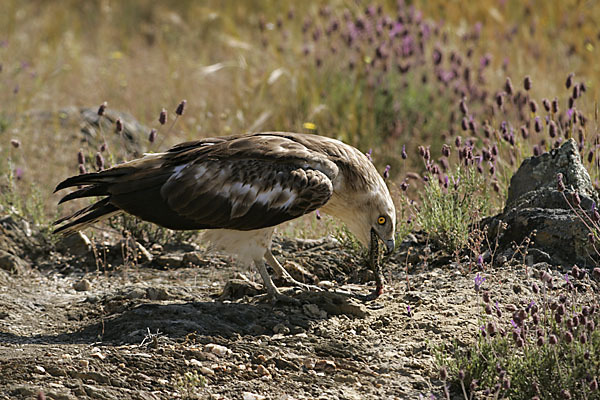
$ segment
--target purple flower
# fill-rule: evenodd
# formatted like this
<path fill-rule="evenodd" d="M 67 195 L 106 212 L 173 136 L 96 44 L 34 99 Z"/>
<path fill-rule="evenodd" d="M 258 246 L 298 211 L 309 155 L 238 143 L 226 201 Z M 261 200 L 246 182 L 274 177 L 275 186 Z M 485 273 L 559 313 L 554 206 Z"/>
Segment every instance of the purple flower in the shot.
<path fill-rule="evenodd" d="M 369 149 L 367 153 L 365 153 L 365 154 L 370 161 L 372 161 L 372 149 Z"/>
<path fill-rule="evenodd" d="M 315 211 L 316 217 L 317 220 L 321 220 L 321 218 L 322 218 L 319 210 L 318 209 Z"/>
<path fill-rule="evenodd" d="M 573 108 L 569 108 L 566 113 L 567 117 L 567 120 L 570 120 L 572 117 L 574 112 Z"/>
<path fill-rule="evenodd" d="M 16 169 L 15 167 L 14 175 L 17 180 L 21 180 L 23 178 L 24 172 L 22 168 L 21 167 L 17 167 Z"/>
<path fill-rule="evenodd" d="M 486 279 L 485 277 L 482 277 L 478 272 L 474 279 L 475 286 L 475 290 L 478 292 L 480 289 L 480 287 L 482 284 Z"/>
<path fill-rule="evenodd" d="M 386 165 L 385 169 L 383 173 L 383 178 L 385 179 L 389 178 L 389 172 L 391 168 L 391 166 L 390 165 Z"/>

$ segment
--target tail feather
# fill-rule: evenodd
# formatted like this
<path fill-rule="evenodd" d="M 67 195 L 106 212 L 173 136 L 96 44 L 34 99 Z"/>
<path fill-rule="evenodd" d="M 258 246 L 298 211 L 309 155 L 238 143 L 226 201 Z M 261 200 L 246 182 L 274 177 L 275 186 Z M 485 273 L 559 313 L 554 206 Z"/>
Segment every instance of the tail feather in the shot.
<path fill-rule="evenodd" d="M 129 171 L 125 168 L 116 168 L 114 169 L 77 175 L 76 175 L 66 179 L 57 185 L 54 192 L 70 187 L 89 185 L 106 184 L 112 182 L 116 178 L 126 175 Z"/>
<path fill-rule="evenodd" d="M 89 226 L 98 221 L 121 211 L 119 208 L 109 203 L 109 198 L 105 198 L 66 217 L 64 217 L 54 222 L 54 225 L 58 225 L 66 221 L 74 219 L 74 220 L 55 229 L 53 233 L 57 234 L 58 233 L 65 235 L 70 235 Z"/>
<path fill-rule="evenodd" d="M 61 204 L 67 201 L 72 200 L 78 198 L 82 198 L 94 196 L 98 196 L 109 195 L 104 185 L 100 186 L 87 186 L 70 193 L 66 195 L 59 200 L 58 204 Z"/>

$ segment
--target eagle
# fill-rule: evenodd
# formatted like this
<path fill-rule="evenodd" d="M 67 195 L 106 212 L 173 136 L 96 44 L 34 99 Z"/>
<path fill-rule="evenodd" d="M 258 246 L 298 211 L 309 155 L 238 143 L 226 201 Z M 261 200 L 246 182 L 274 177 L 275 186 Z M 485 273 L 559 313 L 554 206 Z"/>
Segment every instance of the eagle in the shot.
<path fill-rule="evenodd" d="M 306 289 L 317 289 L 293 279 L 271 253 L 271 240 L 277 225 L 317 210 L 341 220 L 363 245 L 370 249 L 372 258 L 378 256 L 381 241 L 387 254 L 394 249 L 396 216 L 395 207 L 385 182 L 368 157 L 356 148 L 335 139 L 314 134 L 279 132 L 264 132 L 202 139 L 176 145 L 165 152 L 148 154 L 105 170 L 73 176 L 59 183 L 54 192 L 74 186 L 78 189 L 62 197 L 58 204 L 78 198 L 104 196 L 100 200 L 55 222 L 55 233 L 72 234 L 102 219 L 124 212 L 172 230 L 207 230 L 204 236 L 216 248 L 236 255 L 241 262 L 255 265 L 262 278 L 267 294 L 276 300 L 285 297 L 274 284 L 266 268 L 265 261 L 281 279 L 293 285 Z M 377 287 L 375 297 L 383 292 L 383 281 L 376 270 Z"/>

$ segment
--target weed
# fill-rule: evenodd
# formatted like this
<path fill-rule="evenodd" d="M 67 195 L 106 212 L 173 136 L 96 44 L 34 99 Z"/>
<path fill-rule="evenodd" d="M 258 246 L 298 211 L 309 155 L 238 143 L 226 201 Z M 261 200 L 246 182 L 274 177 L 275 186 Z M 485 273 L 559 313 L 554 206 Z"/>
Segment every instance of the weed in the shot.
<path fill-rule="evenodd" d="M 206 378 L 203 376 L 198 374 L 198 372 L 194 370 L 195 371 L 188 371 L 181 375 L 176 378 L 174 382 L 174 386 L 180 395 L 183 399 L 197 399 L 201 398 L 201 393 L 199 393 L 199 389 L 205 387 L 207 383 Z"/>
<path fill-rule="evenodd" d="M 437 176 L 429 174 L 421 196 L 421 200 L 417 215 L 417 222 L 428 235 L 439 245 L 451 254 L 458 250 L 465 248 L 469 243 L 469 237 L 472 230 L 472 224 L 488 212 L 490 204 L 487 186 L 483 184 L 483 177 L 471 168 L 458 168 L 454 173 L 439 180 Z"/>
<path fill-rule="evenodd" d="M 559 280 L 546 271 L 532 281 L 530 296 L 515 290 L 518 299 L 504 305 L 494 300 L 486 290 L 475 290 L 481 310 L 476 343 L 465 348 L 455 343 L 437 353 L 439 366 L 449 369 L 449 382 L 463 392 L 465 399 L 476 398 L 481 395 L 496 398 L 527 399 L 536 398 L 570 398 L 568 394 L 587 399 L 597 398 L 600 372 L 597 355 L 600 350 L 600 305 L 596 287 L 599 276 L 594 278 L 586 271 L 574 266 L 570 273 Z"/>

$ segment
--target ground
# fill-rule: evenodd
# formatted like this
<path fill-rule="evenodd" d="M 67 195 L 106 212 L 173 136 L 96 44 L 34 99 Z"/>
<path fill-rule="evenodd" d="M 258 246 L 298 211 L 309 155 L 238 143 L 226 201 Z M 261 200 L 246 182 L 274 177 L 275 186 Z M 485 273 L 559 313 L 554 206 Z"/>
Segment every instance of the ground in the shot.
<path fill-rule="evenodd" d="M 183 398 L 230 399 L 330 399 L 428 398 L 432 394 L 444 398 L 433 351 L 441 344 L 456 341 L 463 345 L 473 341 L 478 328 L 478 312 L 474 281 L 476 272 L 487 278 L 483 286 L 499 297 L 510 299 L 516 284 L 528 291 L 526 270 L 506 264 L 491 271 L 470 271 L 469 262 L 457 263 L 437 255 L 413 237 L 413 247 L 406 241 L 384 267 L 387 284 L 381 297 L 367 302 L 328 292 L 293 295 L 300 304 L 273 304 L 254 293 L 256 285 L 243 279 L 256 279 L 257 274 L 234 263 L 229 257 L 184 249 L 156 249 L 153 262 L 109 268 L 95 267 L 94 256 L 68 256 L 53 249 L 15 274 L 0 269 L 0 399 L 32 399 L 41 389 L 51 399 L 160 399 Z M 273 251 L 279 259 L 293 262 L 316 274 L 330 291 L 367 294 L 374 288 L 362 258 L 331 239 L 312 241 L 277 238 Z M 157 266 L 157 259 L 177 265 L 183 256 L 192 262 L 174 267 Z"/>

